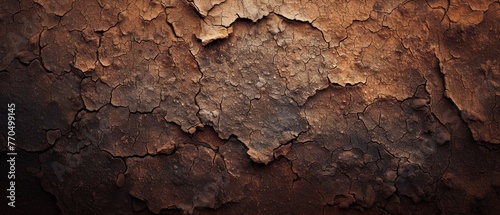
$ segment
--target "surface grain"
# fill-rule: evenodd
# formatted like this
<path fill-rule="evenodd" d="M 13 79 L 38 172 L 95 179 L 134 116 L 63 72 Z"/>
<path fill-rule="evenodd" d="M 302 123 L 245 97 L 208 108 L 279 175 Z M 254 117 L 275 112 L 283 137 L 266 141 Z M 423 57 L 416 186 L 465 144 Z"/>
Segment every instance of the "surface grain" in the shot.
<path fill-rule="evenodd" d="M 363 1 L 158 0 L 83 1 L 5 0 L 0 5 L 0 81 L 1 121 L 6 122 L 6 103 L 16 103 L 19 163 L 18 205 L 14 210 L 2 202 L 1 208 L 16 214 L 37 212 L 45 214 L 491 214 L 500 210 L 500 136 L 500 2 L 491 0 Z M 7 136 L 3 131 L 0 137 L 3 161 L 7 148 Z M 9 182 L 0 178 L 2 190 Z M 0 123 L 0 130 L 7 131 L 6 123 Z M 1 162 L 2 171 L 8 169 L 7 163 Z"/>

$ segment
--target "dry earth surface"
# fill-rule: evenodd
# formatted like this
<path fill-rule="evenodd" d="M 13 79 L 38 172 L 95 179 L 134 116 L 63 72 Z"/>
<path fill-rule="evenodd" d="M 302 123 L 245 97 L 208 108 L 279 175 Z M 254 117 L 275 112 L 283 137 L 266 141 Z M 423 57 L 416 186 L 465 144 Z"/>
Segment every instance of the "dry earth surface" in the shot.
<path fill-rule="evenodd" d="M 2 197 L 1 213 L 12 214 L 349 214 L 495 214 L 500 208 L 500 1 L 484 0 L 331 0 L 293 0 L 287 1 L 233 0 L 4 0 L 0 4 L 0 117 L 1 179 L 2 196 L 7 195 L 7 103 L 16 103 L 16 140 L 18 153 L 16 167 L 16 208 L 7 207 L 7 198 Z"/>

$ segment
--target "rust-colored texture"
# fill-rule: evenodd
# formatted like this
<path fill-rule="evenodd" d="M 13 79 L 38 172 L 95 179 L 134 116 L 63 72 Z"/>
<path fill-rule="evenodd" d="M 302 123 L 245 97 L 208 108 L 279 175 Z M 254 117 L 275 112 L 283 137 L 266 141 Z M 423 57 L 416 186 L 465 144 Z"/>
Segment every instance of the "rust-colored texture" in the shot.
<path fill-rule="evenodd" d="M 275 1 L 245 0 L 3 0 L 0 4 L 0 128 L 1 196 L 7 195 L 7 103 L 16 103 L 16 141 L 17 147 L 16 208 L 9 207 L 3 196 L 0 214 L 67 214 L 493 214 L 500 212 L 500 1 L 486 0 L 306 0 Z"/>

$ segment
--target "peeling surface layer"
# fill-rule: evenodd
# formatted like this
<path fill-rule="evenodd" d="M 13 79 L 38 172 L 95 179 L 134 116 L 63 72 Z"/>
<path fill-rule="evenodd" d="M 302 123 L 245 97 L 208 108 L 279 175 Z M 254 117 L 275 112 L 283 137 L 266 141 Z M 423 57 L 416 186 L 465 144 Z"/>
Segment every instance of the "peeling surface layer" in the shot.
<path fill-rule="evenodd" d="M 2 202 L 1 209 L 11 214 L 225 214 L 492 214 L 500 210 L 500 73 L 500 4 L 498 0 L 348 1 L 174 0 L 88 0 L 5 0 L 0 5 L 0 158 L 8 161 L 7 103 L 16 103 L 17 194 L 16 209 Z M 8 190 L 9 180 L 1 178 L 0 189 Z M 1 162 L 2 172 L 9 172 L 9 162 Z"/>

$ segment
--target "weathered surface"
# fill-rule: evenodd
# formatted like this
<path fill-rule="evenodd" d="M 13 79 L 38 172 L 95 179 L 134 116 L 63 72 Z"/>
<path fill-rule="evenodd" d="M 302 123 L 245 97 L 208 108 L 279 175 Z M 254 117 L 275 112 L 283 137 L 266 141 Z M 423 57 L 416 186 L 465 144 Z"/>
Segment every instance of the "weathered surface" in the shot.
<path fill-rule="evenodd" d="M 500 129 L 500 2 L 492 0 L 470 1 L 380 1 L 286 1 L 224 0 L 92 1 L 4 0 L 0 6 L 0 131 L 1 159 L 7 160 L 7 103 L 16 103 L 17 191 L 16 208 L 11 208 L 2 200 L 0 208 L 10 214 L 182 214 L 353 214 L 491 214 L 499 211 L 500 191 L 500 139 L 498 133 Z M 2 161 L 1 172 L 8 173 L 9 163 Z M 6 191 L 9 182 L 3 177 L 0 188 Z"/>
<path fill-rule="evenodd" d="M 449 52 L 450 57 L 445 55 L 440 57 L 441 63 L 441 67 L 445 80 L 447 96 L 452 99 L 460 110 L 462 118 L 466 121 L 472 132 L 474 139 L 499 144 L 500 140 L 498 133 L 500 130 L 499 115 L 500 117 L 500 108 L 498 103 L 500 96 L 500 50 L 492 47 L 500 47 L 500 30 L 498 27 L 500 5 L 496 4 L 489 5 L 491 6 L 484 5 L 476 10 L 475 7 L 462 9 L 467 5 L 458 5 L 453 10 L 454 16 L 449 18 L 458 23 L 453 23 L 445 34 L 443 40 L 443 44 Z M 466 10 L 470 18 L 464 18 L 465 14 L 461 14 L 457 10 Z M 462 45 L 456 47 L 457 43 Z M 475 16 L 478 20 L 474 20 Z"/>

